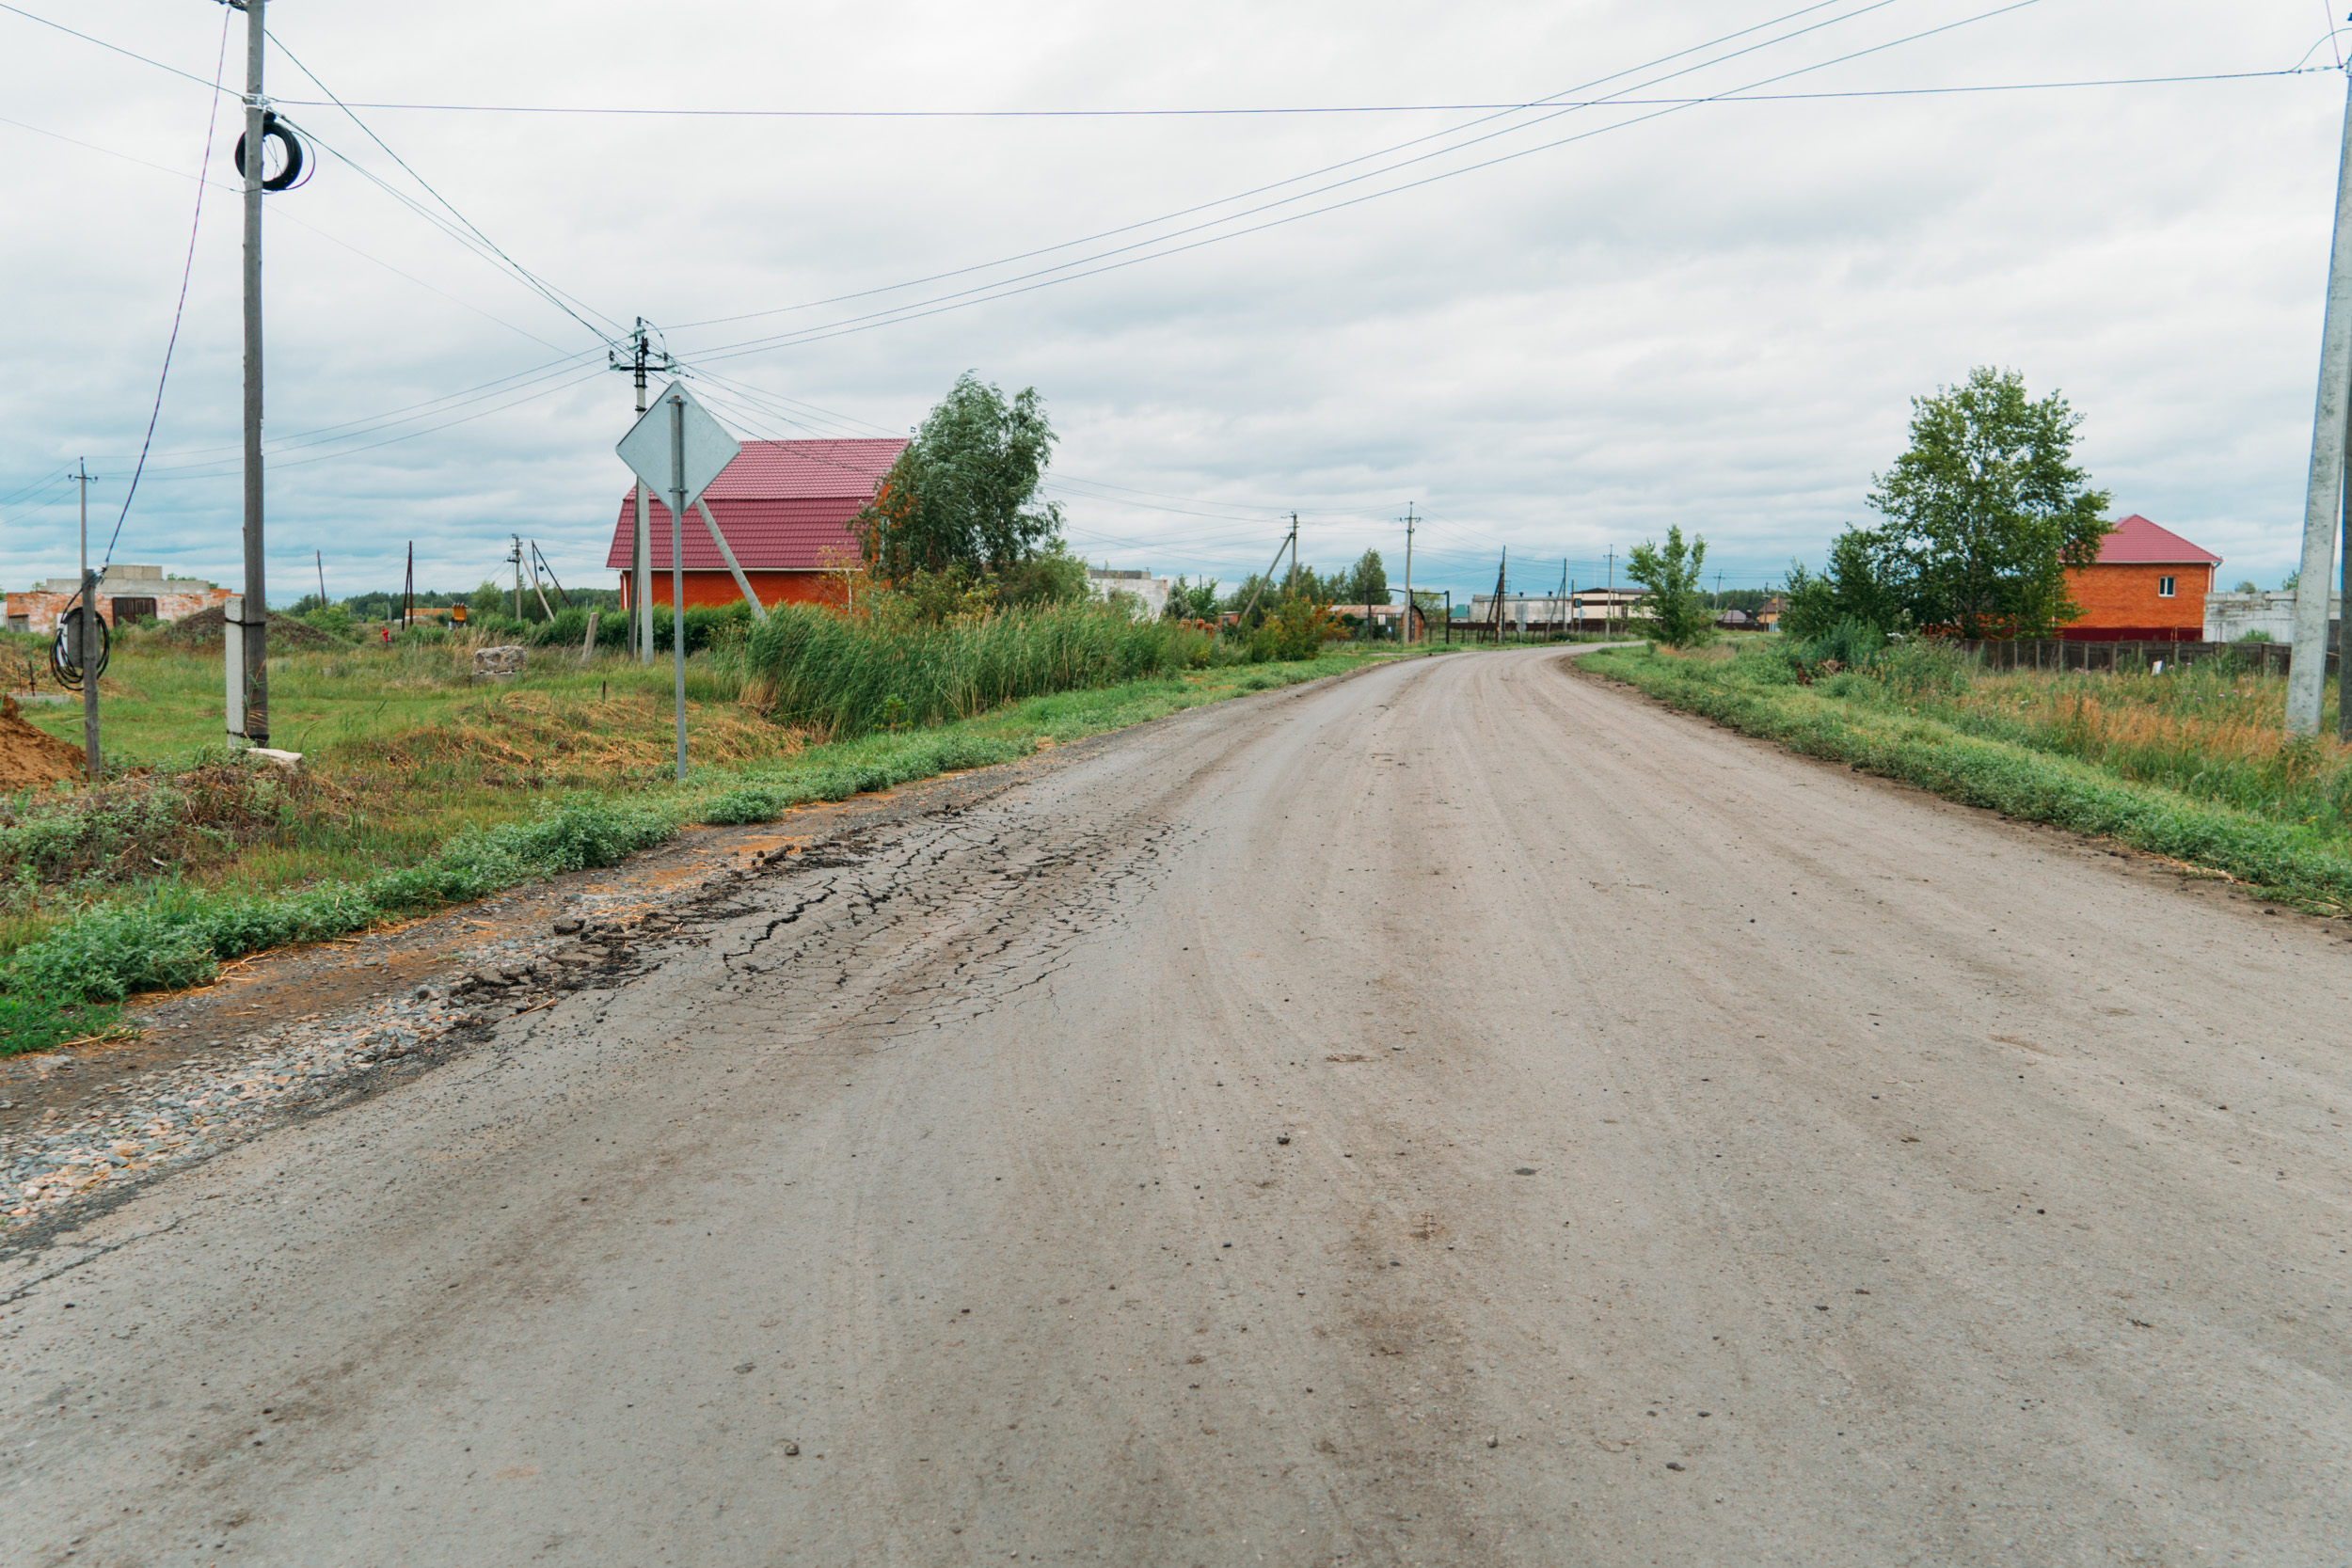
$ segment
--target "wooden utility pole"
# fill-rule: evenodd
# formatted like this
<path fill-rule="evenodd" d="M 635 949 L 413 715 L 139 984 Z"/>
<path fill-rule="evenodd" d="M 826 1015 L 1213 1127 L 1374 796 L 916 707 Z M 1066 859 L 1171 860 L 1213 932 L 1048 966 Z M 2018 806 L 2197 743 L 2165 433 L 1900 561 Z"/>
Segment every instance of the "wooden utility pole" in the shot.
<path fill-rule="evenodd" d="M 1253 590 L 1251 597 L 1241 613 L 1237 626 L 1246 629 L 1248 625 L 1248 618 L 1262 595 L 1264 586 L 1271 581 L 1273 572 L 1281 563 L 1285 550 L 1290 551 L 1295 577 L 1295 569 L 1296 515 L 1293 514 L 1291 531 L 1269 564 L 1267 572 Z"/>
<path fill-rule="evenodd" d="M 244 443 L 244 585 L 241 632 L 243 736 L 257 748 L 269 745 L 266 651 L 266 600 L 262 454 L 263 372 L 262 263 L 265 119 L 263 79 L 266 40 L 265 0 L 242 0 L 248 23 L 245 119 L 243 295 L 244 354 L 243 430 Z"/>

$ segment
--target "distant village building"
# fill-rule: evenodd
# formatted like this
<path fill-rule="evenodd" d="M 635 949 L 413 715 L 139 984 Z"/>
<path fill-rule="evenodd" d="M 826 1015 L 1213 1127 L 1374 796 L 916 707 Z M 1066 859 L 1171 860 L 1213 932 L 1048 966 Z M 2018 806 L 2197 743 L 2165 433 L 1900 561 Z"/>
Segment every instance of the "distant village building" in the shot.
<path fill-rule="evenodd" d="M 2205 605 L 2221 558 L 2138 515 L 2124 516 L 2102 541 L 2095 563 L 2066 573 L 2068 592 L 2085 613 L 2060 629 L 2061 638 L 2076 641 L 2200 641 L 2205 636 Z"/>
<path fill-rule="evenodd" d="M 141 620 L 175 621 L 225 603 L 231 592 L 202 579 L 167 576 L 160 565 L 118 563 L 105 570 L 94 594 L 100 618 L 110 626 L 129 625 Z M 59 618 L 79 592 L 80 578 L 73 577 L 50 578 L 30 591 L 5 594 L 6 623 L 9 630 L 45 635 L 55 632 Z"/>
<path fill-rule="evenodd" d="M 2252 635 L 2281 643 L 2292 643 L 2296 593 L 2291 590 L 2212 593 L 2204 595 L 2202 639 L 2209 641 L 2235 641 Z M 2339 648 L 2343 601 L 2341 593 L 2331 589 L 2329 599 L 2329 626 L 2327 647 Z"/>
<path fill-rule="evenodd" d="M 1585 631 L 1599 632 L 1650 617 L 1645 591 L 1596 589 L 1577 592 L 1565 596 L 1505 593 L 1501 601 L 1501 622 L 1514 635 Z M 1494 626 L 1497 616 L 1495 595 L 1476 593 L 1470 602 L 1468 620 L 1474 626 Z"/>
<path fill-rule="evenodd" d="M 1170 578 L 1152 576 L 1144 570 L 1089 569 L 1086 570 L 1089 589 L 1095 597 L 1108 599 L 1112 594 L 1127 594 L 1139 601 L 1136 619 L 1153 619 L 1165 614 L 1171 588 Z"/>
<path fill-rule="evenodd" d="M 1384 603 L 1359 604 L 1331 604 L 1327 611 L 1336 618 L 1368 624 L 1375 634 L 1397 635 L 1404 623 L 1405 606 L 1401 601 Z M 1416 626 L 1425 627 L 1426 611 L 1416 609 Z"/>
<path fill-rule="evenodd" d="M 839 573 L 859 559 L 859 548 L 849 524 L 874 497 L 883 476 L 909 443 L 904 437 L 745 441 L 739 453 L 705 493 L 703 500 L 763 606 L 798 602 L 840 602 Z M 690 507 L 682 528 L 685 606 L 724 606 L 741 594 L 696 509 Z M 670 511 L 658 495 L 649 502 L 650 601 L 660 606 L 671 603 Z M 607 564 L 620 574 L 624 606 L 631 604 L 630 560 L 635 510 L 633 490 L 622 499 Z"/>

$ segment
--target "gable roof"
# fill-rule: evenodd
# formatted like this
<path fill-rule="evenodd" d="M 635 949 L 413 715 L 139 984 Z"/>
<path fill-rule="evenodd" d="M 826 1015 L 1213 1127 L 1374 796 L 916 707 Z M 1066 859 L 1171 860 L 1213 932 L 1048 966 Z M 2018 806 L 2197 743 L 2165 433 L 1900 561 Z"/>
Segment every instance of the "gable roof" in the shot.
<path fill-rule="evenodd" d="M 705 493 L 704 499 L 744 570 L 810 570 L 834 564 L 840 552 L 854 552 L 856 546 L 847 525 L 873 496 L 883 475 L 910 443 L 902 437 L 744 442 L 739 452 Z M 690 509 L 683 531 L 683 564 L 687 570 L 724 571 L 724 564 L 702 522 Z M 670 515 L 658 494 L 649 503 L 651 567 L 658 572 L 670 570 Z M 634 513 L 633 490 L 621 499 L 607 562 L 608 569 L 628 569 Z"/>
<path fill-rule="evenodd" d="M 2219 564 L 2223 559 L 2136 514 L 2121 519 L 2102 541 L 2098 561 L 2100 564 L 2149 563 L 2184 564 Z"/>

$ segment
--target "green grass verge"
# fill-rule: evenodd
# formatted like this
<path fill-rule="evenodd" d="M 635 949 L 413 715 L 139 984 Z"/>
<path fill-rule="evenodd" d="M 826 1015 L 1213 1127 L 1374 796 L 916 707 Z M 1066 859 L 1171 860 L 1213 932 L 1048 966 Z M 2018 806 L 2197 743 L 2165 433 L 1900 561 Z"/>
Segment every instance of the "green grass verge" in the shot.
<path fill-rule="evenodd" d="M 2153 785 L 2129 782 L 2089 764 L 1961 731 L 1934 718 L 1849 704 L 1804 688 L 1750 684 L 1732 661 L 1677 657 L 1641 649 L 1597 651 L 1578 660 L 1581 669 L 1624 682 L 1670 705 L 1800 752 L 1913 784 L 1954 801 L 2119 842 L 2160 856 L 2219 871 L 2294 902 L 2333 911 L 2352 904 L 2352 858 L 2342 836 L 2303 825 L 2275 821 Z"/>
<path fill-rule="evenodd" d="M 1060 742 L 1158 719 L 1183 709 L 1346 672 L 1395 655 L 1333 654 L 1306 662 L 1220 669 L 1030 699 L 964 721 L 882 734 L 808 750 L 787 762 L 693 772 L 685 784 L 625 791 L 576 791 L 541 804 L 535 816 L 465 830 L 418 863 L 357 879 L 328 879 L 291 893 L 242 895 L 162 879 L 60 922 L 0 964 L 0 1057 L 47 1048 L 119 1025 L 123 1000 L 137 992 L 203 984 L 220 962 L 275 946 L 329 939 L 563 873 L 605 866 L 668 839 L 687 823 L 742 824 L 776 819 L 792 809 L 1030 755 L 1041 741 Z"/>

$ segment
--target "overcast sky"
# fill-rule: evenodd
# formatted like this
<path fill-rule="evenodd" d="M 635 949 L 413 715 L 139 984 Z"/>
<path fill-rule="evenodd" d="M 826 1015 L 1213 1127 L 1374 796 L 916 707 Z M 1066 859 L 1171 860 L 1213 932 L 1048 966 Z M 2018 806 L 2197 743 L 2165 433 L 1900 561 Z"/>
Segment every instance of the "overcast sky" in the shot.
<path fill-rule="evenodd" d="M 1053 471 L 1072 546 L 1098 563 L 1234 578 L 1265 565 L 1295 508 L 1305 562 L 1330 568 L 1375 546 L 1401 578 L 1406 508 L 1417 511 L 1415 585 L 1486 590 L 1507 546 L 1515 589 L 1597 581 L 1628 546 L 1678 523 L 1704 535 L 1725 585 L 1760 586 L 1867 514 L 1866 490 L 1903 446 L 1910 398 L 1997 363 L 2085 414 L 2080 454 L 2114 499 L 2227 557 L 2222 578 L 2275 585 L 2297 554 L 2344 85 L 2331 71 L 2239 81 L 1675 104 L 1726 92 L 1835 94 L 2332 67 L 2322 0 L 1690 0 L 1686 3 L 1034 5 L 451 2 L 360 8 L 277 0 L 270 29 L 349 103 L 798 111 L 769 117 L 358 110 L 415 179 L 276 51 L 268 88 L 322 145 L 310 183 L 267 202 L 269 574 L 278 603 L 315 587 L 314 550 L 335 596 L 396 584 L 413 539 L 421 586 L 466 588 L 500 571 L 511 532 L 536 539 L 568 580 L 609 585 L 603 549 L 627 476 L 611 449 L 632 420 L 628 378 L 605 372 L 605 341 L 644 314 L 740 436 L 904 433 L 963 371 L 1041 392 L 1063 439 Z M 10 314 L 0 453 L 0 582 L 73 570 L 72 461 L 89 456 L 95 557 L 114 527 L 147 423 L 186 255 L 226 19 L 230 84 L 242 79 L 244 16 L 202 0 L 24 0 L 24 8 L 199 79 L 194 81 L 0 10 L 8 201 L 0 261 Z M 240 575 L 238 226 L 234 100 L 221 98 L 187 303 L 146 475 L 113 555 L 228 582 Z M 1378 112 L 923 118 L 875 111 L 1301 109 Z M 586 320 L 453 236 L 452 208 Z"/>

